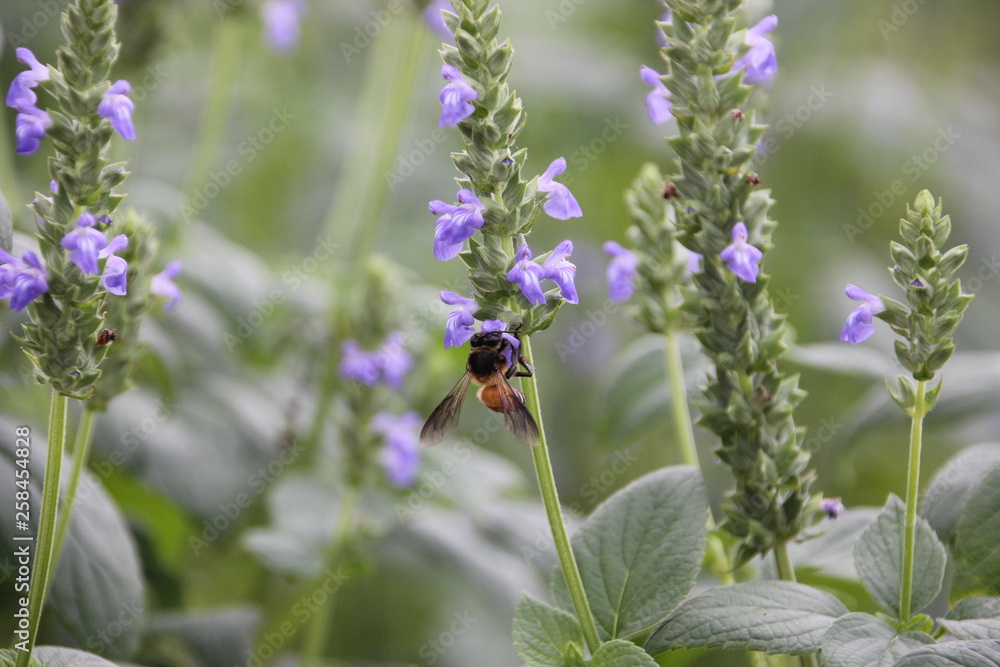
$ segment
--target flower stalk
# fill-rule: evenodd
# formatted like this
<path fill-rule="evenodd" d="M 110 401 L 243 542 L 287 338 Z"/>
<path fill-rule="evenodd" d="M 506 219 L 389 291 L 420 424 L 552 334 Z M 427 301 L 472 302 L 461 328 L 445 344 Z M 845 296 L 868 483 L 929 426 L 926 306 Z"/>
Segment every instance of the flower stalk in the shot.
<path fill-rule="evenodd" d="M 926 411 L 926 381 L 918 381 L 912 414 L 909 448 L 906 500 L 902 580 L 900 590 L 900 616 L 901 627 L 906 627 L 910 618 L 914 563 L 916 520 L 919 491 L 920 460 L 921 456 L 923 421 Z"/>

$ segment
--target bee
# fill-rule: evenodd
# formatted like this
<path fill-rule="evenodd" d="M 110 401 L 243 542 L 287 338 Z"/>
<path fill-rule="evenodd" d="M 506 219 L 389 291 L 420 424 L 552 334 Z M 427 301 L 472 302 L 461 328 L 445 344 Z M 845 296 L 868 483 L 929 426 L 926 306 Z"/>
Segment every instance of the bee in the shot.
<path fill-rule="evenodd" d="M 108 345 L 117 339 L 117 335 L 115 332 L 108 329 L 103 329 L 98 335 L 96 343 L 96 347 L 102 347 Z"/>
<path fill-rule="evenodd" d="M 508 379 L 512 377 L 531 377 L 534 371 L 521 354 L 517 352 L 500 331 L 475 333 L 470 340 L 471 348 L 464 375 L 430 415 L 423 427 L 420 438 L 423 445 L 433 445 L 444 439 L 457 425 L 469 384 L 473 382 L 480 387 L 476 397 L 487 407 L 494 411 L 504 413 L 507 430 L 518 440 L 529 445 L 537 445 L 539 438 L 539 430 L 536 422 L 525 405 L 524 395 L 509 385 Z M 508 362 L 508 350 L 512 361 Z"/>

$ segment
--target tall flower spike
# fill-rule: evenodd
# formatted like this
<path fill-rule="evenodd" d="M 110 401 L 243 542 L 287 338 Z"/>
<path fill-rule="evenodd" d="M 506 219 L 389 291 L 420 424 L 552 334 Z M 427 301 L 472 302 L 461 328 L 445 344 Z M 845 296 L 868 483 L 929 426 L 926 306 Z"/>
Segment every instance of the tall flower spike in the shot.
<path fill-rule="evenodd" d="M 845 289 L 847 296 L 854 300 L 863 302 L 849 314 L 840 336 L 840 342 L 848 342 L 852 345 L 856 345 L 871 337 L 875 333 L 876 329 L 872 321 L 873 315 L 885 311 L 885 306 L 880 298 L 867 292 L 856 285 L 848 284 Z"/>
<path fill-rule="evenodd" d="M 759 262 L 763 259 L 762 251 L 747 243 L 748 231 L 743 222 L 737 222 L 732 231 L 733 243 L 720 252 L 720 257 L 735 275 L 746 282 L 755 283 L 759 272 Z"/>
<path fill-rule="evenodd" d="M 775 15 L 769 15 L 747 31 L 746 42 L 750 47 L 749 51 L 734 64 L 734 69 L 746 69 L 745 80 L 751 84 L 769 84 L 777 71 L 776 55 L 774 45 L 765 35 L 777 26 L 778 20 Z"/>
<path fill-rule="evenodd" d="M 538 190 L 549 193 L 542 207 L 548 215 L 556 219 L 563 220 L 582 216 L 582 211 L 577 201 L 566 186 L 553 180 L 557 176 L 566 171 L 566 159 L 561 157 L 552 162 L 538 180 Z"/>
<path fill-rule="evenodd" d="M 445 348 L 460 347 L 470 340 L 475 331 L 474 326 L 475 322 L 474 313 L 478 306 L 474 299 L 465 298 L 451 291 L 442 291 L 439 296 L 445 304 L 458 306 L 449 313 L 445 327 L 444 342 Z"/>
<path fill-rule="evenodd" d="M 648 93 L 646 99 L 647 112 L 652 122 L 658 125 L 663 123 L 671 118 L 672 103 L 670 99 L 670 93 L 663 82 L 659 73 L 646 66 L 642 66 L 640 73 L 642 80 L 649 85 L 653 86 L 653 90 Z"/>
<path fill-rule="evenodd" d="M 486 206 L 470 190 L 462 188 L 457 194 L 457 199 L 462 203 L 458 205 L 449 204 L 440 200 L 435 200 L 429 203 L 429 210 L 439 217 L 436 224 L 434 244 L 434 257 L 442 261 L 450 260 L 460 253 L 465 240 L 473 236 L 476 230 L 480 229 L 484 223 L 483 212 Z"/>
<path fill-rule="evenodd" d="M 301 21 L 308 11 L 308 5 L 302 0 L 268 0 L 261 8 L 261 16 L 264 29 L 265 42 L 272 51 L 279 54 L 286 54 L 296 50 L 300 42 L 301 28 Z"/>
<path fill-rule="evenodd" d="M 625 248 L 615 241 L 607 241 L 603 247 L 604 252 L 611 258 L 606 273 L 609 291 L 609 298 L 613 301 L 624 301 L 630 298 L 634 292 L 634 282 L 639 262 L 638 256 L 633 252 Z"/>
<path fill-rule="evenodd" d="M 442 105 L 442 112 L 438 127 L 454 126 L 474 112 L 476 108 L 470 103 L 478 98 L 478 94 L 466 81 L 458 69 L 445 63 L 442 67 L 442 77 L 448 82 L 440 92 L 439 99 Z"/>
<path fill-rule="evenodd" d="M 132 118 L 134 110 L 134 103 L 127 97 L 131 90 L 130 84 L 124 80 L 119 80 L 109 87 L 98 106 L 97 111 L 99 116 L 109 120 L 114 128 L 122 138 L 131 141 L 136 139 Z"/>
<path fill-rule="evenodd" d="M 544 278 L 545 271 L 542 266 L 531 260 L 532 254 L 530 248 L 526 245 L 522 245 L 516 253 L 514 266 L 507 274 L 508 281 L 519 286 L 526 299 L 533 305 L 539 305 L 547 303 L 539 281 Z"/>
<path fill-rule="evenodd" d="M 552 253 L 545 261 L 542 266 L 544 272 L 543 277 L 554 281 L 559 287 L 566 302 L 573 304 L 579 304 L 579 299 L 575 284 L 576 266 L 565 258 L 570 257 L 573 250 L 572 240 L 565 240 L 556 246 Z"/>
<path fill-rule="evenodd" d="M 69 250 L 69 258 L 80 270 L 87 274 L 95 275 L 99 273 L 98 262 L 98 254 L 107 244 L 107 240 L 103 234 L 94 228 L 96 221 L 93 215 L 85 212 L 78 220 L 75 229 L 63 237 L 61 243 L 63 248 Z"/>
<path fill-rule="evenodd" d="M 47 281 L 48 273 L 34 252 L 26 251 L 21 259 L 16 258 L 0 249 L 0 298 L 10 298 L 10 308 L 16 312 L 20 312 L 40 295 L 48 292 L 49 288 Z"/>
<path fill-rule="evenodd" d="M 180 261 L 173 261 L 166 266 L 163 271 L 153 276 L 151 283 L 150 291 L 154 294 L 168 299 L 168 303 L 164 305 L 164 310 L 172 310 L 180 303 L 182 295 L 180 288 L 172 281 L 180 272 L 182 267 Z"/>

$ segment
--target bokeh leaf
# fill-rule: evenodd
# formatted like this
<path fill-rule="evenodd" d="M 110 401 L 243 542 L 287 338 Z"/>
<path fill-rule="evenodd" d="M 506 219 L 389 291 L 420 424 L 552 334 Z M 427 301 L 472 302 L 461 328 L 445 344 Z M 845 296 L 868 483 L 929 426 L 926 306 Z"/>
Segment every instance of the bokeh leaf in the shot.
<path fill-rule="evenodd" d="M 933 644 L 934 638 L 924 633 L 908 632 L 899 636 L 894 628 L 884 621 L 872 615 L 861 613 L 852 613 L 837 619 L 824 634 L 822 640 L 822 652 L 827 665 L 831 667 L 892 667 L 896 660 L 924 645 Z"/>
<path fill-rule="evenodd" d="M 960 600 L 948 613 L 945 618 L 940 620 L 941 625 L 953 636 L 961 640 L 986 639 L 1000 639 L 1000 598 L 992 597 L 979 597 Z"/>
<path fill-rule="evenodd" d="M 951 595 L 954 600 L 971 594 L 986 595 L 1000 595 L 1000 466 L 994 466 L 973 492 L 975 501 L 966 504 L 956 531 L 954 554 L 955 572 Z"/>
<path fill-rule="evenodd" d="M 59 646 L 36 646 L 32 654 L 32 662 L 36 661 L 45 667 L 114 667 L 115 664 L 95 654 L 76 649 Z M 13 665 L 16 660 L 17 652 L 9 649 L 0 649 L 0 665 Z"/>
<path fill-rule="evenodd" d="M 613 495 L 598 507 L 574 536 L 572 542 L 587 595 L 599 629 L 609 638 L 623 637 L 651 626 L 672 610 L 691 591 L 700 570 L 706 542 L 707 496 L 700 472 L 692 467 L 678 466 L 658 470 L 636 480 Z M 560 576 L 556 585 L 564 591 L 557 595 L 557 600 L 565 600 L 565 584 Z"/>
<path fill-rule="evenodd" d="M 835 620 L 848 612 L 843 604 L 829 593 L 800 584 L 782 581 L 753 581 L 713 589 L 702 595 L 687 601 L 665 619 L 652 633 L 644 648 L 652 655 L 677 648 L 720 647 L 796 655 L 819 652 L 821 637 Z"/>
<path fill-rule="evenodd" d="M 993 468 L 1000 467 L 1000 443 L 985 443 L 964 448 L 940 468 L 925 491 L 919 507 L 919 512 L 935 530 L 941 540 L 947 544 L 952 544 L 963 511 L 974 491 Z"/>
<path fill-rule="evenodd" d="M 855 566 L 865 586 L 879 605 L 896 616 L 900 617 L 900 584 L 903 565 L 903 547 L 905 527 L 905 505 L 896 495 L 890 495 L 885 507 L 859 538 L 855 548 Z M 921 609 L 931 602 L 941 589 L 947 560 L 945 548 L 927 521 L 918 516 L 916 525 L 911 604 L 907 616 Z"/>
<path fill-rule="evenodd" d="M 524 594 L 518 604 L 513 623 L 513 635 L 515 648 L 522 659 L 533 667 L 562 667 L 565 663 L 566 644 L 574 643 L 584 646 L 584 638 L 579 623 L 575 617 L 561 610 L 549 606 L 528 594 Z"/>

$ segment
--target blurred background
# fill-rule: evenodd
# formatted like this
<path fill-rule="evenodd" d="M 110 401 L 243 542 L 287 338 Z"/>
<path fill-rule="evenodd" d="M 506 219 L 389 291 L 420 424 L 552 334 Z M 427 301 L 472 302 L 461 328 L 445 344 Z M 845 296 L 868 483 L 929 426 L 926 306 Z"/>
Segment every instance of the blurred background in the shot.
<path fill-rule="evenodd" d="M 112 77 L 132 82 L 138 142 L 115 141 L 113 158 L 129 160 L 126 203 L 156 224 L 163 260 L 182 260 L 183 305 L 147 320 L 135 388 L 98 417 L 88 496 L 80 498 L 64 560 L 85 563 L 61 567 L 42 642 L 75 645 L 119 661 L 153 665 L 293 664 L 309 623 L 329 595 L 337 598 L 324 632 L 329 665 L 520 665 L 510 641 L 510 618 L 523 590 L 545 597 L 554 557 L 527 450 L 493 427 L 488 410 L 470 400 L 456 438 L 424 453 L 421 478 L 407 491 L 377 480 L 364 496 L 354 527 L 360 552 L 347 573 L 324 571 L 324 546 L 334 528 L 341 472 L 339 407 L 317 388 L 340 360 L 336 336 L 365 340 L 365 308 L 387 308 L 417 360 L 401 402 L 425 416 L 462 374 L 467 350 L 443 350 L 441 289 L 469 294 L 461 263 L 434 260 L 429 199 L 453 200 L 458 132 L 438 129 L 441 37 L 426 29 L 409 1 L 310 0 L 298 47 L 283 54 L 267 48 L 256 1 L 122 0 L 119 31 L 123 51 Z M 747 3 L 747 22 L 777 13 L 778 76 L 759 101 L 758 118 L 772 125 L 757 169 L 775 199 L 776 243 L 765 264 L 779 310 L 787 313 L 797 345 L 787 359 L 809 394 L 796 418 L 816 446 L 817 487 L 852 508 L 883 505 L 887 493 L 904 494 L 907 422 L 886 396 L 882 377 L 898 372 L 887 327 L 856 349 L 836 341 L 852 304 L 842 293 L 848 281 L 891 296 L 888 247 L 907 204 L 925 187 L 942 199 L 953 223 L 952 242 L 971 245 L 962 284 L 976 296 L 960 329 L 938 408 L 928 417 L 924 464 L 926 478 L 961 447 L 1000 440 L 1000 355 L 997 350 L 1000 258 L 995 179 L 1000 170 L 1000 4 L 989 0 L 899 0 L 895 2 L 777 0 Z M 629 321 L 627 307 L 607 301 L 602 242 L 623 239 L 629 222 L 622 194 L 646 160 L 669 169 L 671 124 L 652 126 L 646 114 L 640 65 L 661 69 L 653 22 L 663 11 L 655 0 L 502 0 L 503 26 L 516 51 L 510 80 L 529 116 L 519 145 L 529 148 L 528 172 L 539 173 L 559 155 L 570 163 L 564 178 L 583 208 L 584 218 L 563 222 L 541 217 L 531 242 L 537 253 L 572 238 L 581 303 L 563 308 L 553 327 L 533 339 L 547 431 L 563 503 L 579 517 L 633 478 L 681 459 L 673 445 L 662 343 Z M 21 68 L 13 49 L 27 45 L 45 63 L 60 43 L 57 0 L 4 0 L 0 78 L 5 88 Z M 13 425 L 30 424 L 37 442 L 43 439 L 48 390 L 33 383 L 28 361 L 6 334 L 0 342 L 0 441 L 13 440 Z M 24 205 L 47 186 L 45 149 L 24 158 L 12 150 L 14 112 L 6 108 L 0 142 L 0 185 L 15 215 L 15 247 L 30 247 L 33 222 Z M 374 253 L 389 294 L 381 302 L 348 295 Z M 716 502 L 732 481 L 714 462 L 712 435 L 698 431 L 702 462 Z M 744 664 L 742 655 L 694 652 L 660 657 L 660 664 Z M 859 607 L 872 606 L 842 570 L 813 573 Z M 0 633 L 9 633 L 13 579 L 3 570 Z M 692 397 L 704 372 L 689 341 L 686 369 Z M 300 583 L 316 576 L 330 584 L 302 597 Z M 0 325 L 16 332 L 22 318 L 4 308 Z M 299 442 L 320 443 L 301 457 Z"/>

